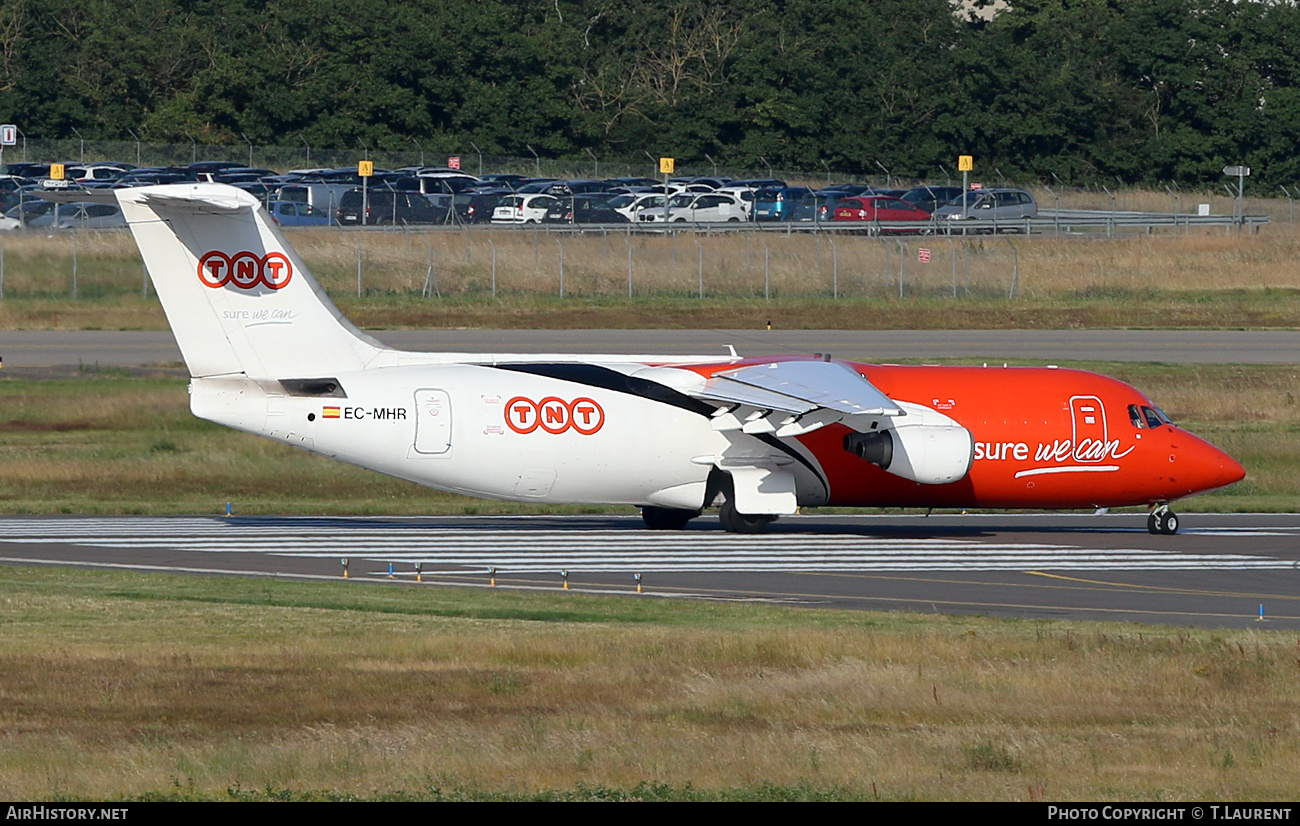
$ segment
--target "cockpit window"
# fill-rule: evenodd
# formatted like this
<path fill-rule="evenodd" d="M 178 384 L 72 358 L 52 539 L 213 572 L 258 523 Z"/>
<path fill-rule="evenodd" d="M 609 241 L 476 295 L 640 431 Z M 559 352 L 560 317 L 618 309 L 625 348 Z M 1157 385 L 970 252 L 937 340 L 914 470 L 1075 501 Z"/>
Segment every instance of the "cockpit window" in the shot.
<path fill-rule="evenodd" d="M 1132 423 L 1135 428 L 1141 429 L 1145 429 L 1147 425 L 1141 409 L 1138 405 L 1128 405 L 1128 412 Z"/>
<path fill-rule="evenodd" d="M 1157 428 L 1164 424 L 1170 424 L 1169 418 L 1157 409 L 1149 407 L 1143 406 L 1142 411 L 1144 417 L 1149 428 Z"/>
<path fill-rule="evenodd" d="M 1161 409 L 1147 406 L 1129 405 L 1128 410 L 1131 422 L 1135 428 L 1144 429 L 1153 429 L 1165 425 L 1173 425 L 1172 421 Z"/>

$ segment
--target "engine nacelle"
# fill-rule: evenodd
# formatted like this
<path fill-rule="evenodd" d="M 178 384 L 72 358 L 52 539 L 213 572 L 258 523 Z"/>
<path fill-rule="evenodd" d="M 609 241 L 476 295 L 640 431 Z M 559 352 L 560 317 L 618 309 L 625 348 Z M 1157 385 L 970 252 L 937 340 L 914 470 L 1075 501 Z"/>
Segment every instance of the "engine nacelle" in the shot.
<path fill-rule="evenodd" d="M 891 473 L 921 484 L 944 484 L 961 480 L 969 471 L 973 462 L 973 437 L 967 429 L 948 417 L 929 408 L 904 402 L 897 402 L 906 413 L 904 417 L 889 420 L 884 428 L 867 432 L 851 433 L 844 438 L 844 449 Z"/>
<path fill-rule="evenodd" d="M 895 445 L 892 463 L 886 471 L 922 484 L 943 484 L 957 481 L 966 476 L 973 462 L 973 437 L 965 427 L 955 425 L 906 425 L 892 429 Z"/>

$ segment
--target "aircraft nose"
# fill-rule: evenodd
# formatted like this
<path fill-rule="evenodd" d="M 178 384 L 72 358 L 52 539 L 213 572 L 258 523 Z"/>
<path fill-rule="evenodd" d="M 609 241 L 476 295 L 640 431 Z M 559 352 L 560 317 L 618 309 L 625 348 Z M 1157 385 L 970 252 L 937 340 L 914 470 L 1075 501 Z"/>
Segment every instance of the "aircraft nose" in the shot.
<path fill-rule="evenodd" d="M 1203 492 L 1223 487 L 1245 479 L 1246 469 L 1235 459 L 1211 444 L 1185 432 L 1176 442 L 1182 442 L 1174 446 L 1177 459 L 1179 481 L 1185 483 L 1191 492 Z"/>

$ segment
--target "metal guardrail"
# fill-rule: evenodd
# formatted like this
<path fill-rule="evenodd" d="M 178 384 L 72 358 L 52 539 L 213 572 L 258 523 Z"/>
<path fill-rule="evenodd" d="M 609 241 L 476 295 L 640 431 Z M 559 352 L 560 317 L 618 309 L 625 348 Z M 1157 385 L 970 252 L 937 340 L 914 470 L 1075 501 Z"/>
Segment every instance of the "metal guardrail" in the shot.
<path fill-rule="evenodd" d="M 621 234 L 656 235 L 677 232 L 716 234 L 751 232 L 780 234 L 809 233 L 917 236 L 933 235 L 954 236 L 1013 233 L 1024 234 L 1095 234 L 1102 231 L 1109 237 L 1125 232 L 1153 233 L 1156 228 L 1187 232 L 1194 227 L 1219 227 L 1255 232 L 1272 221 L 1268 215 L 1196 215 L 1180 213 L 1059 209 L 1042 209 L 1037 218 L 1006 221 L 975 219 L 889 222 L 805 221 L 689 222 L 635 222 L 628 224 L 565 224 L 463 223 L 454 220 L 441 224 L 334 227 L 348 231 L 401 231 L 418 228 L 423 231 L 460 231 L 491 228 L 512 231 L 541 231 L 549 233 L 571 233 L 594 232 Z M 75 200 L 112 202 L 111 190 L 97 190 L 94 194 L 44 193 L 46 200 L 71 201 Z"/>
<path fill-rule="evenodd" d="M 1027 234 L 1096 234 L 1103 231 L 1108 236 L 1137 231 L 1149 233 L 1159 228 L 1185 232 L 1194 227 L 1217 227 L 1255 231 L 1272 221 L 1267 215 L 1195 215 L 1176 213 L 1117 212 L 1097 210 L 1041 210 L 1038 218 L 1004 221 L 974 219 L 889 222 L 752 221 L 748 222 L 636 222 L 628 224 L 525 224 L 505 223 L 418 225 L 420 229 L 452 231 L 471 229 L 495 229 L 566 234 L 589 232 L 615 234 L 658 235 L 677 232 L 716 234 L 742 232 L 780 234 L 809 233 L 916 236 L 934 235 L 955 236 L 1010 233 Z M 349 227 L 354 230 L 402 231 L 401 227 Z"/>

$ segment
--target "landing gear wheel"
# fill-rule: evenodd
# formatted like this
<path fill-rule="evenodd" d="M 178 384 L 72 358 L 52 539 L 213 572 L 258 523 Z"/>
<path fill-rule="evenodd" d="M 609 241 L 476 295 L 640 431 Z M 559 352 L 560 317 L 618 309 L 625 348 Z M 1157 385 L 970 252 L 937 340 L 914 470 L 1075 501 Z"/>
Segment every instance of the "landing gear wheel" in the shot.
<path fill-rule="evenodd" d="M 692 510 L 647 506 L 642 508 L 642 517 L 646 527 L 652 530 L 682 530 L 690 520 L 700 515 L 701 510 Z"/>
<path fill-rule="evenodd" d="M 1176 534 L 1179 528 L 1179 517 L 1166 506 L 1160 506 L 1148 516 L 1147 527 L 1150 534 L 1172 535 Z"/>
<path fill-rule="evenodd" d="M 738 513 L 732 500 L 725 500 L 720 509 L 720 519 L 722 526 L 726 531 L 734 533 L 751 534 L 762 533 L 770 522 L 778 518 L 774 515 L 750 515 Z"/>

